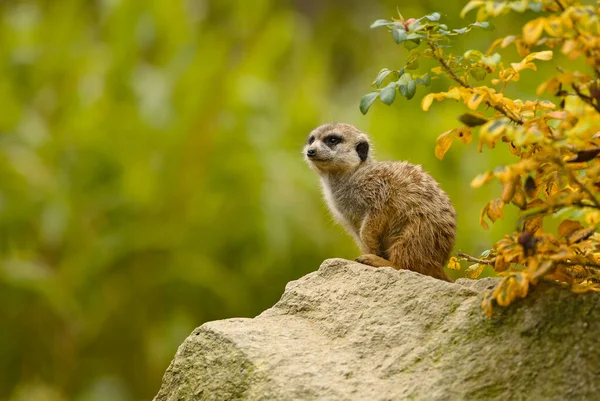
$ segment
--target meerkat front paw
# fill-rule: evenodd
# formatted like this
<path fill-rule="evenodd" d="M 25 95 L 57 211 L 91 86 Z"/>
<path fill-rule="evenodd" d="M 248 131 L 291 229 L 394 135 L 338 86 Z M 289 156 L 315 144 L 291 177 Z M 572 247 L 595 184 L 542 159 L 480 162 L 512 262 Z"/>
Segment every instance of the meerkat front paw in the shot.
<path fill-rule="evenodd" d="M 393 267 L 393 264 L 388 260 L 374 254 L 363 254 L 355 259 L 357 262 L 368 265 L 374 267 Z"/>

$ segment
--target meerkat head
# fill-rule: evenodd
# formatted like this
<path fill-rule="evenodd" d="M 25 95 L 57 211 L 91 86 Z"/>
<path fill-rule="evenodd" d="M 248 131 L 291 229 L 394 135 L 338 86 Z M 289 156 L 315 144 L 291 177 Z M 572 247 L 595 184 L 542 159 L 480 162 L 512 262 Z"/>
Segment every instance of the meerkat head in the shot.
<path fill-rule="evenodd" d="M 306 160 L 310 167 L 319 172 L 351 171 L 357 168 L 371 159 L 371 153 L 368 136 L 350 124 L 338 123 L 322 125 L 313 130 L 310 134 L 306 145 L 303 152 Z"/>

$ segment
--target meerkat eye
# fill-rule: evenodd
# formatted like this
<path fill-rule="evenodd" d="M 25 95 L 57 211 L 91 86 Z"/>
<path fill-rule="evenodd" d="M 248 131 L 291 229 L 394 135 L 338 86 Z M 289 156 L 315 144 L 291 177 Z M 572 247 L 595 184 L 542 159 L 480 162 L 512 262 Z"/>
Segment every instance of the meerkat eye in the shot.
<path fill-rule="evenodd" d="M 342 142 L 342 138 L 338 136 L 332 135 L 327 137 L 326 137 L 324 141 L 327 145 L 335 145 L 341 142 Z"/>
<path fill-rule="evenodd" d="M 308 140 L 308 143 L 309 145 L 313 143 L 315 139 L 316 138 L 312 135 L 311 135 Z"/>

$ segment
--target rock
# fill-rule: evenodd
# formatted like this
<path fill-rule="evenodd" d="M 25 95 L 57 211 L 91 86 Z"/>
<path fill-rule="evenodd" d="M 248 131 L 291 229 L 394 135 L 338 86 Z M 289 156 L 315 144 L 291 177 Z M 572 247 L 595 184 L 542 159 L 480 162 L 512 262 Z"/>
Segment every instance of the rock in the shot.
<path fill-rule="evenodd" d="M 494 318 L 486 318 L 481 309 L 482 293 L 495 284 L 497 279 L 465 280 L 449 283 L 408 271 L 397 271 L 390 268 L 374 268 L 341 259 L 325 260 L 319 270 L 288 284 L 280 302 L 253 319 L 232 319 L 209 322 L 196 329 L 180 347 L 164 376 L 162 386 L 154 401 L 247 399 L 254 400 L 514 400 L 600 400 L 600 294 L 576 294 L 549 284 L 540 284 L 532 290 L 529 296 L 505 309 L 496 306 Z"/>

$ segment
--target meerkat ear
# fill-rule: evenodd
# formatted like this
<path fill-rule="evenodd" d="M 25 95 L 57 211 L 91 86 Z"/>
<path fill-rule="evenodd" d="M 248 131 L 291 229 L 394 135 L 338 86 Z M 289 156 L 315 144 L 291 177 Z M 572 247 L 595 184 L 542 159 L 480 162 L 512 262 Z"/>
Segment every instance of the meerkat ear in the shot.
<path fill-rule="evenodd" d="M 356 146 L 356 150 L 362 162 L 364 162 L 367 158 L 369 151 L 369 143 L 365 141 L 360 141 Z"/>

